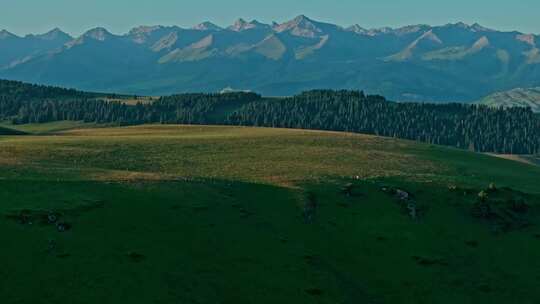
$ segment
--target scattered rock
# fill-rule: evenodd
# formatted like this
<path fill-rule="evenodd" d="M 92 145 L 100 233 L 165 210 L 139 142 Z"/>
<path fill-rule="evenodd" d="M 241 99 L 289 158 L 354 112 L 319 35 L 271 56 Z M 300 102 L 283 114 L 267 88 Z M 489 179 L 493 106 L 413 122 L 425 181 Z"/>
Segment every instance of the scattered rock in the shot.
<path fill-rule="evenodd" d="M 397 198 L 399 198 L 401 200 L 409 200 L 411 196 L 408 192 L 400 189 L 396 189 L 395 191 Z"/>
<path fill-rule="evenodd" d="M 342 187 L 341 193 L 349 197 L 352 196 L 353 184 L 351 183 L 346 184 L 343 188 Z"/>
<path fill-rule="evenodd" d="M 304 219 L 307 223 L 312 222 L 316 212 L 318 206 L 315 195 L 312 192 L 308 193 L 304 203 L 303 214 Z"/>
<path fill-rule="evenodd" d="M 486 202 L 488 200 L 489 196 L 487 192 L 485 191 L 481 191 L 478 193 L 478 197 L 481 203 L 482 202 Z"/>
<path fill-rule="evenodd" d="M 71 229 L 72 228 L 71 224 L 70 224 L 66 222 L 58 222 L 56 225 L 57 231 L 60 232 L 65 232 Z"/>
<path fill-rule="evenodd" d="M 394 195 L 397 198 L 403 201 L 409 200 L 413 198 L 413 195 L 409 192 L 405 190 L 397 188 L 394 188 L 386 186 L 382 186 L 381 189 L 381 191 Z"/>
<path fill-rule="evenodd" d="M 55 213 L 49 213 L 47 216 L 47 220 L 49 224 L 53 224 L 57 222 L 59 218 L 59 215 Z"/>
<path fill-rule="evenodd" d="M 402 189 L 384 186 L 380 188 L 382 192 L 388 193 L 392 195 L 399 200 L 399 203 L 403 211 L 407 213 L 412 220 L 417 220 L 421 214 L 423 210 L 419 207 L 417 203 L 414 199 L 414 195 L 407 191 Z"/>
<path fill-rule="evenodd" d="M 409 216 L 414 220 L 418 219 L 417 218 L 417 207 L 416 203 L 411 201 L 407 205 L 407 209 L 409 212 Z"/>

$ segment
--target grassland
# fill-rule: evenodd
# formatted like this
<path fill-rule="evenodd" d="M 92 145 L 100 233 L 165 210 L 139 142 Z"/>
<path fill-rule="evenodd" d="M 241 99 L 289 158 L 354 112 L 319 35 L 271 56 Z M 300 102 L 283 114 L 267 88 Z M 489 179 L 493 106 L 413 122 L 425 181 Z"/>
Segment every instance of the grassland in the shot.
<path fill-rule="evenodd" d="M 41 135 L 0 136 L 0 228 L 2 235 L 0 290 L 2 303 L 232 303 L 539 303 L 540 263 L 540 167 L 481 154 L 399 140 L 344 133 L 256 128 L 154 125 L 118 128 L 62 128 L 58 131 L 39 131 Z M 494 207 L 508 197 L 524 199 L 529 209 L 517 218 L 506 218 L 506 229 L 501 230 L 501 223 L 472 216 L 478 193 L 492 182 L 498 187 L 489 194 Z M 381 188 L 402 188 L 413 194 L 421 212 L 415 221 L 408 215 L 401 201 Z M 52 211 L 73 227 L 63 234 L 42 218 Z M 24 211 L 30 214 L 22 224 L 17 215 Z M 343 191 L 345 184 L 353 190 L 346 195 Z M 306 206 L 314 206 L 306 219 Z"/>

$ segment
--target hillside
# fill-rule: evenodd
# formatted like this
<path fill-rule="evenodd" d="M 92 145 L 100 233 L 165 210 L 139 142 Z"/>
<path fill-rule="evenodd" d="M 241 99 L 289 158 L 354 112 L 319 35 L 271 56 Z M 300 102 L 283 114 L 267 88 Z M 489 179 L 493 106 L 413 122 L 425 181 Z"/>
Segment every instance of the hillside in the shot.
<path fill-rule="evenodd" d="M 475 101 L 494 92 L 520 87 L 532 87 L 540 85 L 540 48 L 538 36 L 515 32 L 498 31 L 473 24 L 456 23 L 437 26 L 413 25 L 400 28 L 366 29 L 356 25 L 347 28 L 311 19 L 305 16 L 299 16 L 294 19 L 273 25 L 241 19 L 229 27 L 222 27 L 206 22 L 190 28 L 174 26 L 143 26 L 134 28 L 127 33 L 116 35 L 101 27 L 92 29 L 78 37 L 72 38 L 58 30 L 50 33 L 55 39 L 41 40 L 35 35 L 19 37 L 7 32 L 0 36 L 0 77 L 102 92 L 117 92 L 141 95 L 168 95 L 183 92 L 217 92 L 227 87 L 256 91 L 268 96 L 291 96 L 306 90 L 321 88 L 342 89 L 363 89 L 372 94 L 380 94 L 397 101 Z"/>
<path fill-rule="evenodd" d="M 0 136 L 9 135 L 22 135 L 26 133 L 20 131 L 11 129 L 9 128 L 5 128 L 0 126 Z"/>
<path fill-rule="evenodd" d="M 535 113 L 540 113 L 540 88 L 530 88 L 528 89 L 518 88 L 512 90 L 503 92 L 495 93 L 482 99 L 477 103 L 495 107 L 528 107 L 532 109 Z"/>
<path fill-rule="evenodd" d="M 106 303 L 277 303 L 473 303 L 529 303 L 540 299 L 538 290 L 540 202 L 540 167 L 459 150 L 381 137 L 345 133 L 237 127 L 179 126 L 146 125 L 134 127 L 67 130 L 46 136 L 5 137 L 0 140 L 0 228 L 2 232 L 0 291 L 3 303 L 61 302 L 67 298 Z M 477 194 L 484 188 L 489 193 L 483 204 Z M 396 189 L 408 192 L 411 198 L 404 200 Z M 491 206 L 485 216 L 480 212 L 485 204 Z"/>
<path fill-rule="evenodd" d="M 50 123 L 66 121 L 118 125 L 133 125 L 153 123 L 170 124 L 201 124 L 255 126 L 355 132 L 360 133 L 387 136 L 461 148 L 479 152 L 493 152 L 503 154 L 537 154 L 540 150 L 540 118 L 528 109 L 521 108 L 499 109 L 476 105 L 453 104 L 401 103 L 388 102 L 383 96 L 365 94 L 361 91 L 312 90 L 292 97 L 270 98 L 251 92 L 234 92 L 209 94 L 197 93 L 173 95 L 154 98 L 97 94 L 0 80 L 0 120 L 10 121 L 13 125 Z"/>

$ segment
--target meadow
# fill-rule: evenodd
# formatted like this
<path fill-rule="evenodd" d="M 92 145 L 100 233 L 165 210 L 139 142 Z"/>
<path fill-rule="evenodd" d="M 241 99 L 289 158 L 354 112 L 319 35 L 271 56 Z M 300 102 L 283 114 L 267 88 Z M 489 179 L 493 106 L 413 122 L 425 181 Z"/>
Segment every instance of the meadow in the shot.
<path fill-rule="evenodd" d="M 279 303 L 539 303 L 540 274 L 540 166 L 461 150 L 401 140 L 357 134 L 284 129 L 208 126 L 146 125 L 131 127 L 109 127 L 62 122 L 18 127 L 29 135 L 0 135 L 0 224 L 2 247 L 0 251 L 0 302 L 5 303 Z M 59 232 L 58 222 L 66 223 L 66 231 Z M 399 190 L 408 194 L 407 201 L 399 197 Z M 489 216 L 478 215 L 487 205 Z M 414 217 L 410 212 L 410 203 L 415 205 Z"/>

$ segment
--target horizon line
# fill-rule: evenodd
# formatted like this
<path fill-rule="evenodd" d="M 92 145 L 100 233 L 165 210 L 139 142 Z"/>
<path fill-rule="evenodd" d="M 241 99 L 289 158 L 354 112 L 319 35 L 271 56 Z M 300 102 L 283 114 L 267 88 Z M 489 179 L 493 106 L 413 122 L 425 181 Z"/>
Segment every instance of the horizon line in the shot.
<path fill-rule="evenodd" d="M 463 21 L 451 22 L 440 24 L 419 23 L 394 26 L 385 26 L 375 27 L 363 26 L 358 23 L 354 23 L 349 25 L 342 25 L 335 23 L 313 19 L 302 14 L 294 18 L 280 23 L 275 21 L 267 22 L 261 22 L 256 19 L 247 19 L 240 17 L 235 19 L 232 24 L 226 25 L 221 25 L 208 20 L 204 20 L 199 23 L 189 26 L 177 24 L 143 24 L 131 26 L 128 31 L 116 31 L 108 29 L 106 26 L 100 25 L 93 26 L 84 31 L 80 34 L 74 34 L 67 31 L 63 30 L 61 26 L 56 26 L 51 29 L 44 32 L 38 32 L 19 34 L 5 28 L 0 28 L 0 33 L 3 32 L 10 34 L 19 38 L 25 38 L 31 36 L 38 36 L 48 34 L 55 31 L 60 31 L 74 38 L 79 37 L 90 31 L 97 29 L 104 29 L 108 32 L 116 36 L 124 36 L 130 33 L 131 30 L 143 27 L 177 27 L 184 30 L 190 30 L 199 25 L 206 23 L 214 24 L 223 30 L 229 30 L 230 27 L 234 26 L 236 22 L 243 21 L 247 23 L 259 22 L 272 27 L 275 24 L 281 25 L 295 20 L 298 18 L 305 18 L 314 22 L 333 25 L 337 26 L 343 29 L 347 29 L 354 26 L 359 26 L 368 31 L 373 31 L 385 29 L 396 30 L 415 26 L 442 27 L 450 25 L 465 25 L 468 27 L 479 26 L 487 29 L 505 33 L 516 33 L 539 36 L 540 33 L 526 32 L 515 29 L 513 30 L 500 30 L 496 28 L 482 26 L 479 22 L 468 23 Z"/>

